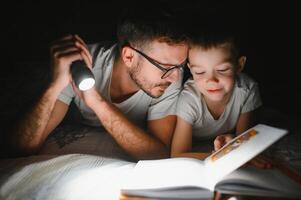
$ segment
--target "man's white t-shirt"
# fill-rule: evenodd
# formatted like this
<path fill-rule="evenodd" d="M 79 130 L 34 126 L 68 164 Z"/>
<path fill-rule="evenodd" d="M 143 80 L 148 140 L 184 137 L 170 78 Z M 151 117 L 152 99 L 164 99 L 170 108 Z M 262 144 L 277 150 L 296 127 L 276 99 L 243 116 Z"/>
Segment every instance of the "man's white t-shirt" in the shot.
<path fill-rule="evenodd" d="M 138 126 L 145 129 L 146 127 L 147 120 L 153 120 L 162 118 L 168 115 L 175 115 L 176 101 L 181 88 L 182 77 L 178 81 L 170 85 L 162 96 L 158 98 L 153 98 L 146 94 L 144 91 L 140 90 L 124 101 L 118 104 L 114 103 L 125 115 L 129 119 Z M 93 44 L 88 46 L 90 52 L 93 58 L 93 67 L 92 71 L 96 80 L 95 86 L 102 96 L 111 102 L 110 93 L 110 87 L 111 83 L 112 71 L 115 58 L 118 52 L 118 44 L 110 45 Z M 102 125 L 95 113 L 89 108 L 86 105 L 74 92 L 70 83 L 60 94 L 58 98 L 61 101 L 69 105 L 73 98 L 82 116 L 80 120 L 84 124 L 94 126 L 102 126 Z"/>
<path fill-rule="evenodd" d="M 252 111 L 259 107 L 262 104 L 257 83 L 245 74 L 241 73 L 237 76 L 236 80 L 232 95 L 222 114 L 219 119 L 215 120 L 209 111 L 205 102 L 201 94 L 195 85 L 193 79 L 189 79 L 184 85 L 184 87 L 179 96 L 177 104 L 177 115 L 192 125 L 193 128 L 192 133 L 194 137 L 200 140 L 205 140 L 214 138 L 218 135 L 232 132 L 235 130 L 236 124 L 240 114 Z"/>

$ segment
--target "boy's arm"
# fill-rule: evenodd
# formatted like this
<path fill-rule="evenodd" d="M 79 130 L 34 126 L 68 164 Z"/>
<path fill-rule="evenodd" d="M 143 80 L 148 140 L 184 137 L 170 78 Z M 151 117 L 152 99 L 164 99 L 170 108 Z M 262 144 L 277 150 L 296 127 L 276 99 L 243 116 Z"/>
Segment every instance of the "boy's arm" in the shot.
<path fill-rule="evenodd" d="M 211 153 L 205 152 L 192 152 L 192 125 L 184 120 L 180 117 L 177 117 L 177 122 L 172 141 L 171 152 L 171 157 L 187 157 L 199 159 L 203 159 L 207 158 L 210 154 Z"/>
<path fill-rule="evenodd" d="M 236 129 L 236 135 L 238 135 L 242 133 L 253 126 L 255 122 L 255 111 L 249 111 L 251 112 L 241 113 L 240 115 L 237 122 Z"/>
<path fill-rule="evenodd" d="M 237 122 L 236 127 L 236 135 L 240 135 L 241 134 L 254 125 L 254 111 L 249 111 L 251 112 L 241 113 L 240 115 Z M 233 138 L 233 135 L 229 133 L 225 133 L 216 137 L 214 141 L 214 150 L 216 151 L 223 147 L 228 142 Z"/>
<path fill-rule="evenodd" d="M 176 126 L 172 140 L 171 153 L 171 157 L 195 157 L 196 155 L 195 153 L 191 153 L 192 149 L 192 125 L 180 117 L 177 117 L 177 121 Z"/>

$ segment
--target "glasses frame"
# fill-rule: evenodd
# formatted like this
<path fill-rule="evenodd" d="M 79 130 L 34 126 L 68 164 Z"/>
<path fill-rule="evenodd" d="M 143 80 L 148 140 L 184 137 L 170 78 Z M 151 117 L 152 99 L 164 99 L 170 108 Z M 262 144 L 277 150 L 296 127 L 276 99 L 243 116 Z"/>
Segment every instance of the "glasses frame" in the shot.
<path fill-rule="evenodd" d="M 130 48 L 138 53 L 146 59 L 152 64 L 159 69 L 164 72 L 162 76 L 161 75 L 161 79 L 164 79 L 171 75 L 172 73 L 171 71 L 176 69 L 183 70 L 187 65 L 187 58 L 182 64 L 178 65 L 173 65 L 175 66 L 168 69 L 165 68 L 160 65 L 157 61 L 146 55 L 146 54 L 139 50 L 133 47 L 128 44 L 126 45 L 124 45 Z"/>

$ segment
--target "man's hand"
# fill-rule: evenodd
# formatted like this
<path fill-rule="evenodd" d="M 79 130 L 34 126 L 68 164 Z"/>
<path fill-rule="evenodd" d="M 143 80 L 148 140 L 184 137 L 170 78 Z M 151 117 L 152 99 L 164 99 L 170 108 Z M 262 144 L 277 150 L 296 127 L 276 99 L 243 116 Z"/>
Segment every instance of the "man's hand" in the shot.
<path fill-rule="evenodd" d="M 222 134 L 224 135 L 217 136 L 215 140 L 214 141 L 214 151 L 216 151 L 220 149 L 221 148 L 232 139 L 233 139 L 233 135 L 231 134 Z"/>
<path fill-rule="evenodd" d="M 64 89 L 72 80 L 70 72 L 70 66 L 73 61 L 80 60 L 84 60 L 88 67 L 92 69 L 92 57 L 89 52 L 86 45 L 80 37 L 76 35 L 69 35 L 53 43 L 50 49 L 51 61 L 51 65 L 53 72 L 53 81 L 60 89 Z"/>
<path fill-rule="evenodd" d="M 98 103 L 103 100 L 103 98 L 96 89 L 94 85 L 91 89 L 90 89 L 83 91 L 79 90 L 76 85 L 72 81 L 72 86 L 74 91 L 77 95 L 78 96 L 84 101 L 87 106 L 93 110 L 95 109 L 93 107 Z"/>

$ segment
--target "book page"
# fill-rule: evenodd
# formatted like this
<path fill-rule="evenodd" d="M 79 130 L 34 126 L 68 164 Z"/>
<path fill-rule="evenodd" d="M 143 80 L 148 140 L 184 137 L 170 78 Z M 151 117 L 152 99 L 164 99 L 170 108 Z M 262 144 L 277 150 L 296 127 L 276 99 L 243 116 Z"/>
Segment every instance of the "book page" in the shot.
<path fill-rule="evenodd" d="M 244 167 L 236 170 L 225 177 L 216 185 L 216 190 L 222 193 L 230 193 L 232 194 L 237 193 L 247 195 L 253 195 L 275 197 L 301 197 L 301 185 L 296 182 L 289 177 L 282 173 L 279 169 L 275 168 L 269 169 L 261 169 L 251 166 L 247 167 Z"/>
<path fill-rule="evenodd" d="M 210 175 L 210 187 L 214 187 L 217 182 L 227 175 L 253 158 L 282 137 L 287 134 L 287 130 L 277 128 L 261 124 L 259 124 L 246 131 L 240 135 L 236 137 L 229 142 L 221 149 L 205 159 L 205 167 Z"/>
<path fill-rule="evenodd" d="M 126 191 L 126 196 L 143 197 L 146 199 L 170 199 L 168 200 L 175 199 L 179 199 L 186 200 L 190 199 L 199 200 L 212 200 L 214 197 L 214 192 L 207 189 L 202 189 L 198 187 L 187 187 L 183 188 L 168 188 L 160 189 L 134 190 L 130 190 Z"/>
<path fill-rule="evenodd" d="M 206 188 L 207 183 L 206 176 L 205 177 L 206 172 L 204 166 L 203 161 L 197 159 L 191 158 L 168 158 L 170 159 L 148 160 L 139 161 L 135 167 L 130 175 L 129 182 L 125 185 L 123 189 L 127 190 L 134 189 L 152 189 L 182 187 L 190 186 L 198 187 L 202 187 Z"/>

